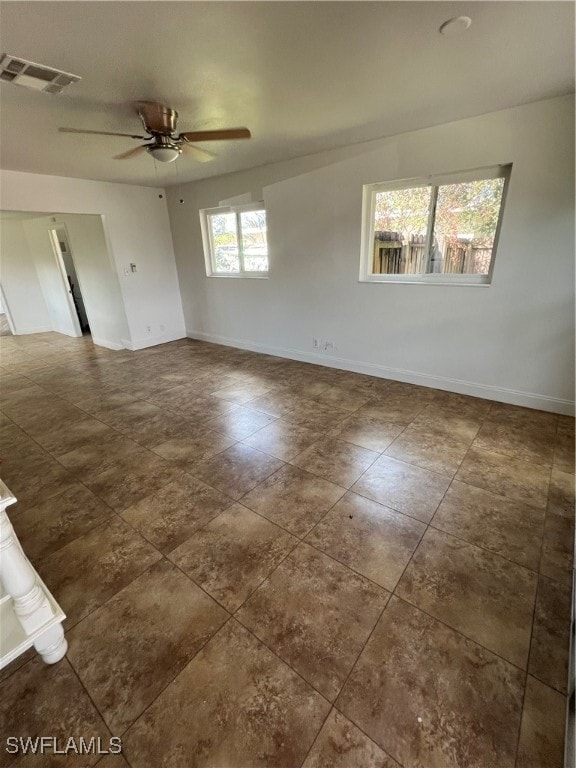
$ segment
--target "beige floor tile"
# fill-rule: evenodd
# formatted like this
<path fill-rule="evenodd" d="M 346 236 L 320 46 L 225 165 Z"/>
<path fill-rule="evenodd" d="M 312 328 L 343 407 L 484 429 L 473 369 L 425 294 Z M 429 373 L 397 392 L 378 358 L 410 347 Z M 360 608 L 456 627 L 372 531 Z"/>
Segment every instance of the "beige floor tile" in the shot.
<path fill-rule="evenodd" d="M 327 406 L 311 400 L 302 400 L 297 406 L 283 415 L 284 420 L 306 427 L 315 431 L 325 431 L 333 428 L 350 415 L 350 412 L 333 406 Z"/>
<path fill-rule="evenodd" d="M 572 573 L 574 553 L 574 518 L 569 518 L 549 511 L 546 516 L 540 563 L 540 572 L 546 576 L 569 585 L 572 583 Z"/>
<path fill-rule="evenodd" d="M 306 538 L 307 542 L 392 592 L 426 529 L 423 523 L 356 494 L 349 492 L 336 504 Z"/>
<path fill-rule="evenodd" d="M 539 508 L 545 508 L 547 499 L 550 477 L 550 468 L 522 460 L 508 457 L 474 447 L 469 450 L 456 475 L 457 480 L 482 488 L 518 501 L 524 502 Z"/>
<path fill-rule="evenodd" d="M 45 450 L 55 455 L 59 456 L 73 450 L 80 448 L 87 443 L 94 444 L 111 440 L 119 436 L 116 431 L 97 419 L 88 416 L 84 419 L 79 419 L 57 429 L 50 428 L 44 433 L 34 435 L 36 440 Z"/>
<path fill-rule="evenodd" d="M 385 422 L 390 422 L 405 426 L 411 423 L 424 409 L 427 403 L 423 401 L 418 400 L 406 395 L 388 395 L 378 402 L 370 403 L 363 406 L 359 409 L 358 414 L 364 416 L 381 420 Z"/>
<path fill-rule="evenodd" d="M 336 697 L 388 599 L 389 593 L 356 574 L 330 558 L 305 544 L 301 545 L 282 563 L 238 612 L 238 619 L 326 697 L 332 701 Z"/>
<path fill-rule="evenodd" d="M 58 456 L 58 462 L 68 469 L 75 472 L 79 478 L 84 482 L 92 480 L 101 473 L 114 468 L 125 459 L 137 464 L 139 459 L 147 455 L 144 448 L 118 432 L 114 432 L 113 438 L 96 444 L 86 443 L 68 452 Z"/>
<path fill-rule="evenodd" d="M 237 440 L 209 429 L 203 425 L 196 425 L 192 435 L 187 437 L 173 438 L 153 447 L 152 451 L 165 459 L 177 463 L 183 470 L 189 470 L 195 465 L 220 453 L 233 445 Z"/>
<path fill-rule="evenodd" d="M 97 764 L 98 768 L 130 768 L 127 763 L 122 754 L 110 754 L 102 758 L 101 758 Z"/>
<path fill-rule="evenodd" d="M 16 533 L 28 557 L 34 562 L 53 553 L 70 542 L 113 517 L 113 511 L 97 497 L 81 484 L 73 484 L 62 493 L 47 499 L 18 513 L 18 505 L 13 506 L 14 514 L 10 515 Z"/>
<path fill-rule="evenodd" d="M 226 387 L 218 388 L 210 393 L 215 397 L 235 403 L 240 404 L 245 404 L 257 398 L 269 394 L 270 388 L 261 384 L 257 384 L 246 382 L 238 382 Z"/>
<path fill-rule="evenodd" d="M 356 411 L 370 400 L 370 397 L 357 391 L 340 386 L 336 386 L 330 385 L 310 399 L 330 407 L 334 406 L 340 409 L 352 412 Z"/>
<path fill-rule="evenodd" d="M 430 528 L 424 536 L 396 590 L 396 594 L 521 668 L 527 666 L 537 581 L 536 574 L 497 555 Z"/>
<path fill-rule="evenodd" d="M 351 722 L 335 709 L 333 709 L 323 727 L 301 768 L 399 768 L 398 763 L 385 753 L 370 739 Z"/>
<path fill-rule="evenodd" d="M 170 562 L 160 561 L 68 632 L 68 658 L 113 734 L 119 735 L 129 727 L 144 710 L 181 671 L 209 639 L 226 621 L 229 615 Z"/>
<path fill-rule="evenodd" d="M 205 426 L 212 430 L 214 430 L 237 440 L 246 438 L 274 421 L 274 417 L 249 407 L 239 406 L 224 414 L 219 415 L 204 422 Z"/>
<path fill-rule="evenodd" d="M 38 450 L 27 454 L 25 462 L 20 458 L 8 456 L 3 458 L 1 469 L 2 480 L 10 489 L 13 494 L 18 500 L 19 506 L 13 509 L 23 510 L 24 506 L 36 505 L 40 499 L 45 499 L 63 492 L 77 481 L 76 475 L 69 471 L 43 451 Z"/>
<path fill-rule="evenodd" d="M 136 398 L 131 393 L 115 388 L 98 392 L 85 399 L 78 401 L 75 405 L 82 410 L 97 417 L 99 411 L 105 410 L 119 406 L 135 402 Z"/>
<path fill-rule="evenodd" d="M 343 441 L 330 438 L 323 438 L 306 449 L 290 462 L 304 470 L 344 487 L 348 488 L 369 468 L 378 457 L 378 453 Z"/>
<path fill-rule="evenodd" d="M 482 420 L 487 416 L 493 403 L 491 401 L 476 397 L 469 396 L 451 392 L 438 390 L 434 396 L 433 405 L 443 409 L 449 409 L 466 418 Z"/>
<path fill-rule="evenodd" d="M 241 443 L 237 443 L 226 450 L 195 466 L 192 470 L 194 475 L 212 487 L 223 492 L 235 499 L 240 499 L 242 496 L 283 466 L 283 462 L 259 451 L 253 449 Z"/>
<path fill-rule="evenodd" d="M 2 725 L 2 741 L 9 736 L 22 737 L 50 736 L 57 739 L 57 748 L 63 750 L 70 736 L 78 740 L 83 736 L 87 743 L 92 737 L 100 739 L 104 749 L 109 745 L 110 734 L 94 705 L 66 659 L 55 665 L 46 665 L 37 657 L 19 669 L 0 686 L 0 721 Z M 8 754 L 5 742 L 0 751 L 0 767 L 5 768 L 19 768 L 23 766 L 40 766 L 48 768 L 85 768 L 96 764 L 99 755 L 77 755 L 72 751 L 63 755 L 48 754 L 40 755 Z"/>
<path fill-rule="evenodd" d="M 443 624 L 393 596 L 337 701 L 336 706 L 379 746 L 406 768 L 462 768 L 483 767 L 513 768 L 522 706 L 524 675 L 521 671 Z"/>
<path fill-rule="evenodd" d="M 202 529 L 169 554 L 169 558 L 229 611 L 234 613 L 257 588 L 268 575 L 297 544 L 297 540 L 290 534 L 239 504 L 235 504 L 210 522 Z"/>
<path fill-rule="evenodd" d="M 470 444 L 469 440 L 460 438 L 456 440 L 434 431 L 430 431 L 410 425 L 392 443 L 385 451 L 386 455 L 437 473 L 453 477 L 467 452 Z"/>
<path fill-rule="evenodd" d="M 566 697 L 528 675 L 516 768 L 564 768 L 564 742 Z"/>
<path fill-rule="evenodd" d="M 1 476 L 19 499 L 8 511 L 34 564 L 68 615 L 70 657 L 108 722 L 125 733 L 126 756 L 95 757 L 101 768 L 177 767 L 217 768 L 399 768 L 549 768 L 561 760 L 561 694 L 565 690 L 574 514 L 574 419 L 414 385 L 187 339 L 134 352 L 108 350 L 81 339 L 51 333 L 0 338 L 2 382 L 0 401 Z M 107 732 L 67 661 L 47 668 L 30 651 L 0 673 L 0 719 L 38 732 Z M 526 674 L 501 657 L 528 668 L 529 677 L 519 765 L 514 766 Z M 243 615 L 269 648 L 234 620 L 225 621 L 225 608 Z M 69 756 L 49 765 L 88 765 Z M 388 595 L 394 587 L 414 604 Z M 334 710 L 318 690 L 333 701 L 345 684 Z"/>
<path fill-rule="evenodd" d="M 542 430 L 537 427 L 519 428 L 506 423 L 485 421 L 474 442 L 474 446 L 481 449 L 548 466 L 552 465 L 556 441 L 556 437 L 554 432 Z"/>
<path fill-rule="evenodd" d="M 68 625 L 75 624 L 114 595 L 161 558 L 161 554 L 123 521 L 118 519 L 108 522 L 71 542 L 35 565 L 48 588 L 56 597 L 66 615 Z"/>
<path fill-rule="evenodd" d="M 548 505 L 548 512 L 570 519 L 574 519 L 575 509 L 575 478 L 573 474 L 563 472 L 554 467 L 552 468 L 551 479 L 549 490 Z"/>
<path fill-rule="evenodd" d="M 328 713 L 330 705 L 286 665 L 234 621 L 230 620 L 159 697 L 127 733 L 124 738 L 126 756 L 133 768 L 149 768 L 162 762 L 167 766 L 183 765 L 204 768 L 211 766 L 249 766 L 253 768 L 269 768 L 273 765 L 295 767 L 302 763 Z"/>
<path fill-rule="evenodd" d="M 162 409 L 152 403 L 138 399 L 131 402 L 125 403 L 121 405 L 109 406 L 105 406 L 95 414 L 98 419 L 108 425 L 118 430 L 122 431 L 130 428 L 145 420 L 158 415 L 162 414 Z"/>
<path fill-rule="evenodd" d="M 94 476 L 90 476 L 84 480 L 85 485 L 116 511 L 121 511 L 156 490 L 181 477 L 182 471 L 176 466 L 149 452 L 125 457 L 115 463 L 113 467 Z"/>
<path fill-rule="evenodd" d="M 528 669 L 529 673 L 541 681 L 563 693 L 567 693 L 570 634 L 571 604 L 571 585 L 559 583 L 541 576 L 539 580 Z"/>
<path fill-rule="evenodd" d="M 519 564 L 536 571 L 538 570 L 544 525 L 545 511 L 455 480 L 448 490 L 432 521 L 432 526 L 479 546 L 493 551 Z"/>
<path fill-rule="evenodd" d="M 285 465 L 242 498 L 242 504 L 284 528 L 296 536 L 303 537 L 333 505 L 345 493 L 345 489 L 293 466 Z"/>
<path fill-rule="evenodd" d="M 413 428 L 451 439 L 455 441 L 461 441 L 469 445 L 477 435 L 482 423 L 480 419 L 471 417 L 465 412 L 459 413 L 450 408 L 443 408 L 436 400 L 424 408 L 411 424 Z"/>
<path fill-rule="evenodd" d="M 176 481 L 169 483 L 121 512 L 122 518 L 154 546 L 162 552 L 167 553 L 192 536 L 197 531 L 234 503 L 232 499 L 189 475 L 184 475 Z"/>
<path fill-rule="evenodd" d="M 558 469 L 565 472 L 575 474 L 575 441 L 573 428 L 563 426 L 559 426 L 557 435 L 557 439 L 553 461 L 554 466 Z"/>
<path fill-rule="evenodd" d="M 256 398 L 250 401 L 250 407 L 275 417 L 281 417 L 296 408 L 303 398 L 295 394 L 290 393 L 284 390 L 278 390 L 276 391 L 271 391 L 267 394 Z"/>
<path fill-rule="evenodd" d="M 170 439 L 179 438 L 184 438 L 194 435 L 198 425 L 181 414 L 163 410 L 158 414 L 122 428 L 124 434 L 142 446 L 151 449 Z"/>
<path fill-rule="evenodd" d="M 430 522 L 450 483 L 449 477 L 414 466 L 387 456 L 381 456 L 351 488 L 352 491 L 425 522 Z"/>
<path fill-rule="evenodd" d="M 403 430 L 404 426 L 391 422 L 387 422 L 359 413 L 355 413 L 343 421 L 329 432 L 329 437 L 345 441 L 376 452 L 383 452 Z"/>
<path fill-rule="evenodd" d="M 542 431 L 549 431 L 554 432 L 558 421 L 558 416 L 554 414 L 505 403 L 493 402 L 488 415 L 489 421 L 497 421 L 514 427 L 527 428 L 536 428 Z"/>
<path fill-rule="evenodd" d="M 283 420 L 278 418 L 243 440 L 246 445 L 269 454 L 284 461 L 291 460 L 322 437 L 322 433 Z"/>

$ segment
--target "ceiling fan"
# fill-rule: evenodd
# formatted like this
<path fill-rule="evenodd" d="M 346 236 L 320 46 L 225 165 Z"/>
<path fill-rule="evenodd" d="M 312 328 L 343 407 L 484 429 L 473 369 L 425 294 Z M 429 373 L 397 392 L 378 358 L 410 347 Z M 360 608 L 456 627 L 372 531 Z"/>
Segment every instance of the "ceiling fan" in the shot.
<path fill-rule="evenodd" d="M 135 109 L 141 120 L 147 136 L 103 131 L 68 128 L 59 128 L 59 132 L 118 136 L 122 136 L 149 142 L 115 156 L 114 159 L 129 159 L 146 151 L 160 162 L 171 162 L 177 159 L 184 150 L 198 161 L 205 162 L 214 158 L 213 154 L 193 145 L 193 142 L 215 141 L 252 138 L 250 131 L 245 127 L 203 131 L 192 131 L 177 133 L 178 112 L 162 103 L 147 101 L 141 101 L 134 104 Z"/>

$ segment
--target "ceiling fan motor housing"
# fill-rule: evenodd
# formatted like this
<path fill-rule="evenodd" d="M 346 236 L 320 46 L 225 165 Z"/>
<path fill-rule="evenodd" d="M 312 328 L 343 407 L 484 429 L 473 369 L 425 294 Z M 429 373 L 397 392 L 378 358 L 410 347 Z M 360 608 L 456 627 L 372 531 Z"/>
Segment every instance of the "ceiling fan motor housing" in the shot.
<path fill-rule="evenodd" d="M 152 134 L 172 134 L 176 132 L 176 126 L 178 118 L 178 112 L 160 103 L 152 102 L 139 102 L 137 105 L 137 110 L 146 131 Z"/>

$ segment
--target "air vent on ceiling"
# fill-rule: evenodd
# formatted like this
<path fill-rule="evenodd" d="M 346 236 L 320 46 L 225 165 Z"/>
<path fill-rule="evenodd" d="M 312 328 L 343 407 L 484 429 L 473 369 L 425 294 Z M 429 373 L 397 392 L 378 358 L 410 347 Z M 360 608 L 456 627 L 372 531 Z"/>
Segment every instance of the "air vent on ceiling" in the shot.
<path fill-rule="evenodd" d="M 79 81 L 81 77 L 29 61 L 4 54 L 0 62 L 0 80 L 37 90 L 52 93 L 59 93 L 67 86 Z"/>

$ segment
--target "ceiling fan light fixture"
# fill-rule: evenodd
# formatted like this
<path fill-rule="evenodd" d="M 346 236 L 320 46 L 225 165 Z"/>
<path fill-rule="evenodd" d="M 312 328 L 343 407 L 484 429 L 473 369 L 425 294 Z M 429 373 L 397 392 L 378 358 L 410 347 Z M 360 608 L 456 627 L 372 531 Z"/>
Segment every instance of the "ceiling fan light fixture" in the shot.
<path fill-rule="evenodd" d="M 181 149 L 174 146 L 151 146 L 146 149 L 154 158 L 156 160 L 160 162 L 167 163 L 175 161 L 181 153 Z"/>

